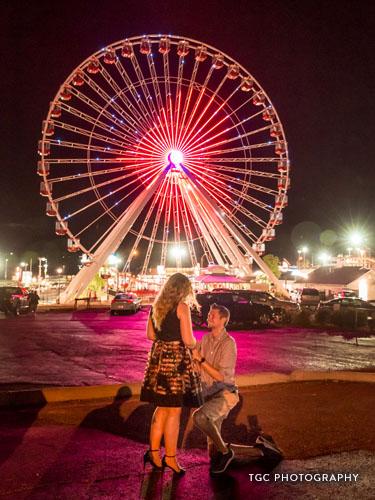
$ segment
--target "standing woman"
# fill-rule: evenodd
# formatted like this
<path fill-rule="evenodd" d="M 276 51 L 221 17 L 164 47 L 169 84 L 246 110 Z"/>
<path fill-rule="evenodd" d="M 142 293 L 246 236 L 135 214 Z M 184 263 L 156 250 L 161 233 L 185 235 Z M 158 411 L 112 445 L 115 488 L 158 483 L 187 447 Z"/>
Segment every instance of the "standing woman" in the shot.
<path fill-rule="evenodd" d="M 150 434 L 150 449 L 144 454 L 144 466 L 148 462 L 156 469 L 168 467 L 179 475 L 185 474 L 185 470 L 179 466 L 176 458 L 177 444 L 179 432 L 181 411 L 183 406 L 192 407 L 199 407 L 202 403 L 201 385 L 199 376 L 193 369 L 191 350 L 196 346 L 196 340 L 192 331 L 191 315 L 189 306 L 193 304 L 199 307 L 190 282 L 186 276 L 180 273 L 175 273 L 166 282 L 157 297 L 151 309 L 147 325 L 147 336 L 153 343 L 148 359 L 140 399 L 157 405 L 152 418 Z M 159 452 L 162 437 L 164 437 L 165 455 L 161 461 Z"/>

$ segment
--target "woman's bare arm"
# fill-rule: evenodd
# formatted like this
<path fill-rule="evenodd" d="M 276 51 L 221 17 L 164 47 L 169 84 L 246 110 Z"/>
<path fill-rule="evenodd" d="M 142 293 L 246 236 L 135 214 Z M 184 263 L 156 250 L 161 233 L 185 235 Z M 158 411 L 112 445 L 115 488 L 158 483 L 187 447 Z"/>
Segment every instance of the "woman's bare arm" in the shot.
<path fill-rule="evenodd" d="M 192 327 L 190 308 L 187 304 L 180 302 L 177 307 L 177 315 L 180 321 L 181 334 L 184 344 L 189 347 L 194 347 L 196 344 L 196 340 L 193 334 Z"/>
<path fill-rule="evenodd" d="M 151 340 L 155 340 L 156 338 L 155 330 L 154 329 L 151 319 L 151 317 L 149 316 L 147 324 L 147 338 Z"/>

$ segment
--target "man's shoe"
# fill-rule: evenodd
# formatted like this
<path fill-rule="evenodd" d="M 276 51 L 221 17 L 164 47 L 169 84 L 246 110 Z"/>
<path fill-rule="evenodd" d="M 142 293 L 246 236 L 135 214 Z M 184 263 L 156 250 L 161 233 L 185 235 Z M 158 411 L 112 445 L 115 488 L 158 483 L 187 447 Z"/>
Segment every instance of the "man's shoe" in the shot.
<path fill-rule="evenodd" d="M 225 454 L 219 452 L 217 456 L 212 464 L 210 469 L 210 473 L 215 474 L 219 474 L 225 472 L 225 471 L 231 462 L 234 458 L 234 453 L 232 449 L 231 450 L 230 445 L 226 445 L 228 446 L 228 452 Z"/>
<path fill-rule="evenodd" d="M 218 451 L 210 457 L 210 471 L 215 466 L 222 455 L 222 453 L 218 452 Z"/>
<path fill-rule="evenodd" d="M 258 436 L 256 440 L 256 444 L 254 446 L 262 451 L 263 455 L 264 456 L 260 459 L 268 464 L 276 465 L 283 459 L 283 455 L 281 450 L 277 447 L 275 443 L 274 443 L 262 436 Z"/>

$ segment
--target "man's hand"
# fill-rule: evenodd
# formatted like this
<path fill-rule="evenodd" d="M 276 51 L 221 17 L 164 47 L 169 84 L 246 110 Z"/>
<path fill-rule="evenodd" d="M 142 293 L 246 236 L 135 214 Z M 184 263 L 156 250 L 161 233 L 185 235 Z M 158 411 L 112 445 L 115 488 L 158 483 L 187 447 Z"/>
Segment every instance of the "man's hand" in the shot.
<path fill-rule="evenodd" d="M 202 357 L 198 350 L 196 348 L 192 350 L 192 357 L 195 362 L 201 362 L 199 361 L 203 358 Z"/>
<path fill-rule="evenodd" d="M 193 360 L 193 369 L 195 372 L 200 374 L 201 372 L 201 365 L 198 360 Z"/>

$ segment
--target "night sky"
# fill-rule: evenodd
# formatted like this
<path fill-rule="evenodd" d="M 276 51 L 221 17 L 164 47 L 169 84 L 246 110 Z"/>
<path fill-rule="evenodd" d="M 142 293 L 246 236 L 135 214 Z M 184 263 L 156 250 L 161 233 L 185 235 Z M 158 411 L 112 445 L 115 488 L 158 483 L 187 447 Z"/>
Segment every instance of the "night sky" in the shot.
<path fill-rule="evenodd" d="M 337 238 L 335 250 L 346 243 L 340 238 L 348 227 L 361 227 L 368 232 L 370 245 L 374 243 L 375 187 L 374 163 L 375 111 L 375 3 L 366 1 L 299 1 L 165 1 L 37 1 L 1 1 L 1 84 L 0 254 L 13 251 L 21 258 L 31 252 L 46 254 L 58 264 L 64 254 L 67 260 L 66 241 L 54 235 L 53 220 L 44 216 L 45 200 L 38 195 L 40 178 L 36 175 L 37 143 L 41 135 L 41 124 L 48 110 L 49 103 L 68 74 L 84 59 L 97 50 L 117 40 L 145 33 L 170 33 L 200 40 L 225 52 L 245 66 L 261 84 L 270 96 L 283 122 L 289 146 L 292 169 L 288 208 L 284 211 L 285 223 L 277 229 L 277 239 L 267 246 L 267 251 L 295 260 L 298 245 L 306 244 L 317 249 L 323 246 L 328 249 L 334 238 L 324 239 L 325 230 L 335 231 Z"/>

